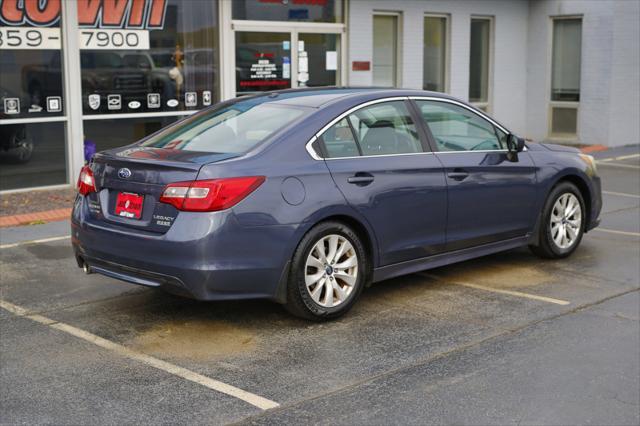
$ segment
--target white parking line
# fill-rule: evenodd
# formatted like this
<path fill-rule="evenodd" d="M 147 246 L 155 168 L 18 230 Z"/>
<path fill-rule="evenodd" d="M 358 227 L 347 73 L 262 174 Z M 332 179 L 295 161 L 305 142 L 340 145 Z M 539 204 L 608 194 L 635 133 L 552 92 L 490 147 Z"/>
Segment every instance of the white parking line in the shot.
<path fill-rule="evenodd" d="M 640 195 L 624 193 L 617 192 L 611 191 L 602 191 L 603 194 L 610 195 L 621 196 L 623 197 L 636 198 L 640 199 Z"/>
<path fill-rule="evenodd" d="M 563 300 L 521 292 L 494 288 L 476 284 L 456 281 L 450 281 L 433 274 L 427 273 L 421 273 L 421 275 L 431 278 L 444 283 L 457 285 L 480 290 L 496 293 L 535 300 L 560 305 L 569 305 L 571 302 Z"/>
<path fill-rule="evenodd" d="M 603 166 L 607 166 L 632 169 L 639 170 L 640 170 L 640 166 L 633 165 L 620 163 L 615 163 L 612 161 L 607 161 L 599 160 L 601 161 L 596 161 L 597 164 Z"/>
<path fill-rule="evenodd" d="M 279 407 L 278 403 L 243 390 L 184 368 L 136 351 L 73 326 L 38 315 L 30 315 L 26 309 L 0 299 L 0 307 L 18 316 L 30 319 L 81 339 L 130 359 L 138 361 L 155 368 L 198 384 L 211 389 L 239 399 L 263 410 Z"/>
<path fill-rule="evenodd" d="M 68 236 L 63 236 L 47 238 L 27 241 L 19 242 L 8 244 L 0 245 L 0 249 L 4 249 L 16 247 L 18 246 L 34 244 L 50 242 L 62 240 L 70 238 L 70 235 L 66 235 Z"/>
<path fill-rule="evenodd" d="M 633 236 L 640 237 L 640 233 L 635 232 L 623 231 L 609 229 L 597 227 L 592 230 L 597 231 L 609 233 L 621 235 Z"/>
<path fill-rule="evenodd" d="M 640 157 L 640 154 L 632 154 L 628 155 L 625 155 L 616 157 L 606 158 L 598 160 L 603 162 L 616 161 L 630 159 Z"/>

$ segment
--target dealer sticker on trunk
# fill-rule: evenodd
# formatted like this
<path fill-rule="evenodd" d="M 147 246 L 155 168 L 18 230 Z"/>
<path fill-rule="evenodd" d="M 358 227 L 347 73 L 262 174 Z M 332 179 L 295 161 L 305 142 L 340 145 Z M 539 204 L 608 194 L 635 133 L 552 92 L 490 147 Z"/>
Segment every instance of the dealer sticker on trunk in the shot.
<path fill-rule="evenodd" d="M 141 195 L 130 193 L 123 192 L 118 194 L 116 202 L 115 213 L 118 216 L 136 219 L 140 219 L 142 210 L 144 197 Z"/>

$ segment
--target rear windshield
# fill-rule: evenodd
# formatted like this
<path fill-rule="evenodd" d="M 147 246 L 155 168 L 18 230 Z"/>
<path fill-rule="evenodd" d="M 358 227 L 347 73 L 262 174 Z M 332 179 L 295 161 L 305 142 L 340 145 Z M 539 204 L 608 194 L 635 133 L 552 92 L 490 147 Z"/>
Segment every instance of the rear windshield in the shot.
<path fill-rule="evenodd" d="M 141 146 L 190 151 L 224 153 L 242 153 L 247 151 L 299 117 L 304 114 L 305 109 L 267 103 L 258 103 L 242 101 L 234 104 L 195 115 L 163 130 L 142 142 Z"/>

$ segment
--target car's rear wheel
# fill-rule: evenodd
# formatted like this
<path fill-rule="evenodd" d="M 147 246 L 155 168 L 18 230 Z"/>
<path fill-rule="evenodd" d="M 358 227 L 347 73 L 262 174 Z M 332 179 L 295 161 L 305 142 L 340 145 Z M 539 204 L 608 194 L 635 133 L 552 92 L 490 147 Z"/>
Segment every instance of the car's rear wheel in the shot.
<path fill-rule="evenodd" d="M 580 243 L 582 238 L 585 226 L 585 206 L 583 198 L 578 188 L 570 182 L 562 182 L 553 188 L 546 202 L 538 229 L 538 245 L 531 246 L 531 250 L 536 254 L 545 258 L 561 258 L 566 257 L 573 253 Z"/>
<path fill-rule="evenodd" d="M 364 286 L 368 262 L 365 249 L 358 235 L 350 227 L 338 222 L 325 222 L 317 225 L 308 232 L 302 240 L 294 253 L 289 279 L 286 309 L 294 315 L 310 320 L 325 320 L 339 317 L 344 314 L 353 306 Z"/>

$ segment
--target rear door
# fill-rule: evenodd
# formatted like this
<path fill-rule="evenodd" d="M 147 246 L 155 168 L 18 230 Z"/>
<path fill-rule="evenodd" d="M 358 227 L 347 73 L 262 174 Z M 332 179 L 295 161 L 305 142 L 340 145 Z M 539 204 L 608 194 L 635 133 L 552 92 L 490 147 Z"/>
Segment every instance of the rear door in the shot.
<path fill-rule="evenodd" d="M 536 215 L 534 208 L 536 196 L 536 168 L 527 152 L 519 153 L 519 162 L 507 161 L 506 140 L 507 134 L 505 130 L 463 105 L 436 99 L 425 100 L 415 99 L 416 106 L 427 127 L 438 157 L 443 164 L 448 191 L 447 250 L 455 250 L 522 236 L 532 229 Z"/>
<path fill-rule="evenodd" d="M 424 136 L 420 135 L 407 100 L 399 98 L 370 102 L 348 115 L 341 118 L 324 132 L 319 141 L 328 167 L 336 184 L 350 205 L 360 212 L 374 229 L 378 243 L 381 266 L 423 257 L 438 253 L 444 249 L 446 216 L 446 186 L 441 164 L 428 148 Z"/>

